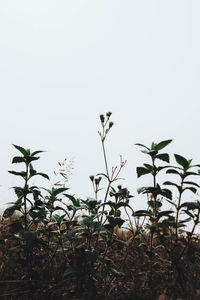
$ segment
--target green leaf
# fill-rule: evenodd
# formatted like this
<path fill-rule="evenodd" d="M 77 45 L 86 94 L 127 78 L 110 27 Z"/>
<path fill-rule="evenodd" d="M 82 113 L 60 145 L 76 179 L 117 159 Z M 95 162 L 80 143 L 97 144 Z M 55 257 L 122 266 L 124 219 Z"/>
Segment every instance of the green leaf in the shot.
<path fill-rule="evenodd" d="M 188 184 L 193 185 L 199 188 L 200 188 L 200 184 L 199 186 L 197 183 L 189 181 L 184 181 L 184 184 Z"/>
<path fill-rule="evenodd" d="M 137 167 L 136 170 L 138 178 L 144 175 L 151 173 L 151 171 L 143 167 Z"/>
<path fill-rule="evenodd" d="M 148 152 L 148 156 L 149 155 L 152 157 L 156 156 L 158 152 L 157 150 L 152 150 Z"/>
<path fill-rule="evenodd" d="M 190 176 L 191 176 L 195 175 L 193 176 L 198 175 L 199 176 L 200 175 L 199 171 L 198 173 L 192 172 L 185 172 L 185 177 Z"/>
<path fill-rule="evenodd" d="M 187 187 L 183 189 L 183 192 L 187 190 L 189 190 L 195 194 L 197 193 L 197 189 L 193 187 Z"/>
<path fill-rule="evenodd" d="M 187 207 L 188 210 L 200 209 L 200 205 L 199 202 L 187 202 L 183 203 L 180 207 L 182 208 L 183 207 Z"/>
<path fill-rule="evenodd" d="M 92 217 L 86 216 L 82 219 L 82 224 L 86 226 L 89 226 L 92 222 Z"/>
<path fill-rule="evenodd" d="M 120 228 L 123 224 L 125 221 L 122 219 L 118 217 L 116 217 L 116 218 L 112 216 L 108 216 L 107 219 L 108 217 L 108 221 L 110 224 L 112 228 L 113 226 L 113 228 L 118 225 L 119 227 Z"/>
<path fill-rule="evenodd" d="M 108 179 L 110 178 L 104 173 L 99 173 L 95 176 L 103 176 L 107 178 Z"/>
<path fill-rule="evenodd" d="M 180 165 L 185 169 L 188 169 L 189 165 L 188 161 L 182 156 L 178 155 L 179 154 L 174 154 L 176 162 Z"/>
<path fill-rule="evenodd" d="M 151 149 L 146 146 L 142 144 L 137 143 L 134 145 L 143 147 L 146 148 L 149 152 L 150 150 Z"/>
<path fill-rule="evenodd" d="M 151 216 L 151 213 L 149 211 L 145 210 L 139 210 L 135 212 L 134 213 L 135 218 L 136 217 L 145 216 Z"/>
<path fill-rule="evenodd" d="M 154 147 L 154 150 L 160 151 L 161 149 L 165 148 L 168 144 L 172 142 L 172 139 L 168 140 L 166 140 L 159 143 Z"/>
<path fill-rule="evenodd" d="M 167 211 L 163 211 L 158 214 L 158 219 L 159 219 L 164 216 L 168 216 L 174 212 L 170 210 L 165 210 Z"/>
<path fill-rule="evenodd" d="M 27 149 L 26 151 L 23 147 L 15 145 L 14 143 L 13 145 L 14 147 L 21 152 L 24 156 L 27 155 Z"/>
<path fill-rule="evenodd" d="M 30 155 L 33 156 L 40 153 L 44 152 L 46 151 L 43 151 L 39 150 L 34 152 Z"/>
<path fill-rule="evenodd" d="M 191 212 L 187 210 L 183 210 L 187 215 L 193 219 L 194 217 L 194 216 Z"/>
<path fill-rule="evenodd" d="M 31 162 L 39 159 L 39 157 L 29 156 L 31 155 L 27 155 L 24 157 L 27 162 L 30 163 Z"/>
<path fill-rule="evenodd" d="M 8 171 L 9 173 L 17 176 L 21 176 L 21 177 L 25 178 L 27 173 L 23 171 L 19 172 L 13 171 Z"/>
<path fill-rule="evenodd" d="M 13 158 L 12 163 L 13 164 L 14 163 L 18 163 L 25 162 L 25 161 L 24 157 L 21 157 L 17 156 Z"/>
<path fill-rule="evenodd" d="M 166 153 L 162 153 L 164 154 L 160 154 L 156 155 L 156 158 L 169 163 L 170 162 L 169 157 L 170 156 Z"/>
<path fill-rule="evenodd" d="M 56 196 L 61 193 L 69 189 L 67 188 L 57 188 L 59 189 L 54 189 L 53 193 L 51 193 L 55 196 Z"/>
<path fill-rule="evenodd" d="M 35 174 L 34 175 L 34 176 L 37 175 L 41 176 L 49 180 L 49 176 L 47 174 L 43 173 L 37 173 Z"/>
<path fill-rule="evenodd" d="M 169 169 L 165 172 L 168 174 L 176 174 L 180 176 L 182 175 L 176 170 L 174 169 Z"/>
<path fill-rule="evenodd" d="M 181 186 L 180 186 L 175 183 L 168 181 L 167 181 L 162 184 L 164 185 L 168 185 L 175 186 L 179 191 L 180 193 L 181 189 Z"/>
<path fill-rule="evenodd" d="M 166 198 L 170 199 L 171 201 L 172 199 L 172 192 L 168 189 L 162 189 L 160 193 L 160 194 Z"/>
<path fill-rule="evenodd" d="M 70 199 L 75 207 L 80 207 L 80 199 L 77 199 L 71 195 L 67 194 L 65 194 L 63 195 Z"/>
<path fill-rule="evenodd" d="M 148 164 L 144 163 L 145 168 L 151 171 L 153 170 L 153 166 Z"/>

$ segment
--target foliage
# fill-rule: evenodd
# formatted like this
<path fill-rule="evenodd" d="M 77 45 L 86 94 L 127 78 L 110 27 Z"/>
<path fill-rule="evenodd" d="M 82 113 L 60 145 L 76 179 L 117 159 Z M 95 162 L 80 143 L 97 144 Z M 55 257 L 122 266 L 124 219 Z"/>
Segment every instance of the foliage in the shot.
<path fill-rule="evenodd" d="M 156 143 L 152 143 L 150 147 L 142 144 L 135 144 L 142 148 L 142 153 L 151 160 L 136 169 L 138 178 L 147 175 L 152 177 L 152 185 L 138 189 L 138 195 L 147 195 L 147 205 L 145 210 L 134 210 L 134 203 L 137 198 L 132 196 L 127 188 L 117 183 L 121 172 L 126 163 L 120 155 L 120 164 L 110 169 L 106 152 L 106 138 L 114 124 L 109 118 L 113 115 L 109 112 L 105 115 L 100 115 L 101 130 L 98 131 L 101 142 L 105 167 L 105 171 L 89 177 L 92 184 L 94 195 L 85 199 L 81 199 L 70 193 L 66 185 L 69 173 L 66 167 L 66 160 L 60 165 L 60 169 L 55 175 L 60 175 L 64 182 L 59 179 L 49 188 L 40 188 L 31 184 L 33 177 L 37 175 L 49 179 L 48 175 L 36 171 L 33 166 L 35 161 L 39 159 L 37 155 L 43 151 L 31 151 L 20 146 L 14 145 L 21 155 L 13 157 L 12 164 L 25 164 L 25 169 L 21 171 L 10 171 L 8 172 L 23 179 L 23 185 L 14 187 L 16 199 L 4 212 L 1 222 L 0 248 L 2 260 L 0 264 L 1 287 L 1 295 L 2 299 L 110 299 L 157 299 L 162 296 L 162 299 L 193 299 L 200 281 L 200 259 L 199 255 L 200 245 L 195 230 L 199 223 L 200 203 L 198 196 L 199 184 L 194 179 L 200 177 L 199 164 L 192 164 L 192 160 L 178 154 L 174 155 L 176 165 L 170 165 L 170 155 L 163 151 L 173 140 L 166 140 Z M 171 175 L 176 180 L 167 180 L 161 184 L 158 177 L 160 173 L 167 178 Z M 185 200 L 183 196 L 191 193 L 197 197 L 197 201 Z M 103 189 L 103 182 L 106 186 L 103 201 L 99 200 Z M 163 209 L 163 203 L 169 203 L 173 209 Z M 187 226 L 188 222 L 193 225 Z"/>

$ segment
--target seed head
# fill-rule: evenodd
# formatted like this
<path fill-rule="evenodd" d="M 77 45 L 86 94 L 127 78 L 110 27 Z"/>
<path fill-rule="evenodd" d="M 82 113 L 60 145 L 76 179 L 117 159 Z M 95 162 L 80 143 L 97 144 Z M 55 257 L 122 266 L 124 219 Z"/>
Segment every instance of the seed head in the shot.
<path fill-rule="evenodd" d="M 107 112 L 106 115 L 108 118 L 112 115 L 112 112 Z"/>
<path fill-rule="evenodd" d="M 102 124 L 104 123 L 105 119 L 104 115 L 102 114 L 99 116 Z"/>
<path fill-rule="evenodd" d="M 99 179 L 97 178 L 95 178 L 95 184 L 98 185 L 99 183 Z"/>
<path fill-rule="evenodd" d="M 92 175 L 89 177 L 92 182 L 94 181 L 94 176 Z"/>
<path fill-rule="evenodd" d="M 115 124 L 113 122 L 109 122 L 109 129 Z"/>

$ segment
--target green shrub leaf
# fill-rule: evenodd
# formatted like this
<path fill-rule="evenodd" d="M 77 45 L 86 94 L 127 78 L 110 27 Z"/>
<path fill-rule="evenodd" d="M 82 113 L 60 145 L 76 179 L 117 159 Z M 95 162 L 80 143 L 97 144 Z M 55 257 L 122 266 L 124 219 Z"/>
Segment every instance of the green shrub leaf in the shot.
<path fill-rule="evenodd" d="M 169 163 L 170 162 L 169 157 L 170 156 L 166 153 L 162 153 L 164 154 L 158 154 L 157 153 L 156 158 Z"/>
<path fill-rule="evenodd" d="M 172 139 L 168 140 L 166 140 L 159 143 L 155 146 L 154 145 L 154 150 L 160 151 L 161 150 L 167 146 L 168 144 L 172 142 Z"/>
<path fill-rule="evenodd" d="M 178 155 L 179 154 L 174 154 L 176 162 L 180 165 L 185 169 L 188 169 L 189 165 L 188 161 L 182 156 Z"/>
<path fill-rule="evenodd" d="M 151 173 L 151 170 L 147 169 L 143 167 L 137 167 L 136 169 L 138 178 L 144 175 Z"/>

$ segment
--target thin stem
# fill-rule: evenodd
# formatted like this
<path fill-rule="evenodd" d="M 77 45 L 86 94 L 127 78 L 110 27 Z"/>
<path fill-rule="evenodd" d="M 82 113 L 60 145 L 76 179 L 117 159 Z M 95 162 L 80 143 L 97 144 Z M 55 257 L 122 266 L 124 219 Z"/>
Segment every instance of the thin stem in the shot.
<path fill-rule="evenodd" d="M 108 170 L 108 166 L 106 154 L 104 142 L 104 140 L 102 140 L 102 146 L 103 150 L 104 160 L 106 171 L 109 181 L 110 180 L 109 171 Z"/>
<path fill-rule="evenodd" d="M 25 226 L 25 230 L 27 230 L 27 202 L 26 198 L 27 194 L 27 190 L 28 174 L 28 164 L 26 164 L 26 174 L 24 188 L 24 210 Z"/>
<path fill-rule="evenodd" d="M 153 172 L 153 185 L 155 190 L 156 186 L 156 176 L 155 169 L 155 167 L 156 169 L 154 160 L 152 157 Z M 154 210 L 153 208 L 154 212 L 154 217 L 156 217 L 157 213 L 157 200 L 155 196 L 154 199 Z"/>
<path fill-rule="evenodd" d="M 176 242 L 177 244 L 178 236 L 178 227 L 179 213 L 181 200 L 182 194 L 183 180 L 182 178 L 181 184 L 181 188 L 179 192 L 179 196 L 177 209 L 176 216 Z"/>

